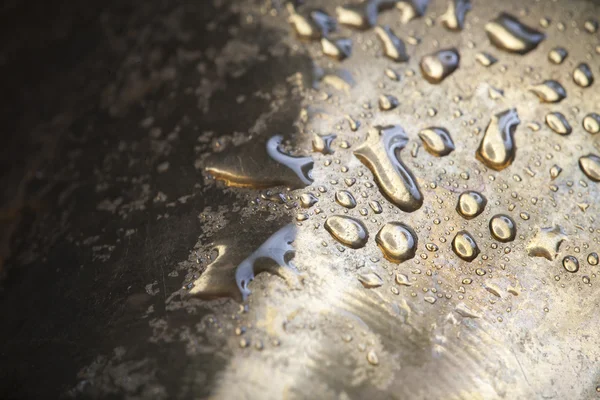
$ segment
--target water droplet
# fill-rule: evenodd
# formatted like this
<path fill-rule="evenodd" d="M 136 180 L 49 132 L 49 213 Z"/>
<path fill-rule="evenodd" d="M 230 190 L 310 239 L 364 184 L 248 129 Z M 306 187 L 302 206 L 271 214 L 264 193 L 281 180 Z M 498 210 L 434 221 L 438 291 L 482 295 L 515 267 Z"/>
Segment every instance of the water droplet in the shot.
<path fill-rule="evenodd" d="M 568 135 L 572 133 L 572 129 L 566 118 L 562 113 L 558 112 L 551 112 L 546 115 L 545 120 L 547 125 L 555 132 L 561 135 Z"/>
<path fill-rule="evenodd" d="M 401 263 L 415 256 L 418 240 L 416 235 L 412 229 L 403 223 L 397 222 L 391 222 L 384 225 L 376 235 L 376 241 L 383 253 L 386 259 L 395 263 Z"/>
<path fill-rule="evenodd" d="M 385 75 L 390 79 L 394 81 L 399 81 L 400 79 L 400 77 L 398 73 L 390 68 L 386 68 L 385 71 Z"/>
<path fill-rule="evenodd" d="M 405 286 L 412 286 L 412 283 L 411 283 L 406 275 L 400 273 L 396 273 L 395 280 L 398 285 Z"/>
<path fill-rule="evenodd" d="M 598 265 L 599 261 L 599 257 L 597 253 L 593 252 L 587 256 L 587 260 L 588 264 L 594 266 Z"/>
<path fill-rule="evenodd" d="M 382 127 L 377 126 L 369 130 L 366 141 L 353 153 L 359 160 L 370 169 L 374 176 L 380 190 L 386 198 L 405 212 L 411 212 L 420 208 L 423 202 L 423 198 L 413 174 L 400 160 L 400 152 L 406 146 L 408 139 L 403 129 L 399 125 Z"/>
<path fill-rule="evenodd" d="M 514 161 L 516 150 L 513 136 L 517 127 L 520 122 L 516 109 L 509 109 L 493 116 L 487 127 L 483 138 L 476 153 L 476 158 L 490 168 L 500 171 L 506 168 Z"/>
<path fill-rule="evenodd" d="M 527 246 L 527 252 L 530 257 L 542 257 L 551 261 L 554 260 L 562 243 L 567 237 L 560 226 L 556 225 L 554 227 L 542 228 L 536 233 Z"/>
<path fill-rule="evenodd" d="M 596 182 L 600 182 L 600 159 L 597 155 L 591 154 L 579 158 L 579 164 L 580 168 L 585 175 L 590 179 Z"/>
<path fill-rule="evenodd" d="M 496 100 L 500 99 L 504 97 L 504 91 L 500 89 L 498 89 L 492 86 L 491 85 L 488 89 L 488 92 L 490 99 L 495 100 Z"/>
<path fill-rule="evenodd" d="M 580 63 L 573 72 L 573 79 L 575 83 L 581 87 L 586 88 L 590 86 L 594 81 L 594 77 L 592 72 L 588 64 L 584 63 Z"/>
<path fill-rule="evenodd" d="M 314 135 L 312 143 L 314 152 L 319 152 L 323 154 L 333 154 L 333 151 L 331 147 L 333 140 L 337 138 L 337 136 L 333 134 L 327 135 Z"/>
<path fill-rule="evenodd" d="M 565 49 L 561 47 L 556 47 L 551 50 L 548 54 L 548 58 L 552 63 L 557 64 L 561 64 L 565 60 L 568 55 L 568 51 Z"/>
<path fill-rule="evenodd" d="M 406 23 L 412 20 L 412 19 L 420 17 L 424 15 L 430 0 L 401 0 L 396 2 L 396 7 L 400 10 L 401 14 L 401 18 L 400 19 L 402 23 Z"/>
<path fill-rule="evenodd" d="M 425 149 L 431 154 L 438 157 L 442 157 L 451 153 L 456 148 L 449 133 L 445 128 L 437 127 L 431 127 L 423 130 L 419 133 L 419 136 L 423 142 Z"/>
<path fill-rule="evenodd" d="M 453 49 L 445 49 L 429 55 L 424 56 L 421 60 L 420 67 L 423 76 L 429 83 L 436 84 L 442 82 L 445 78 L 454 72 L 458 68 L 460 60 L 460 55 L 456 49 L 452 48 Z"/>
<path fill-rule="evenodd" d="M 297 13 L 291 3 L 289 3 L 288 9 L 290 13 L 289 21 L 298 36 L 304 39 L 317 40 L 328 35 L 328 34 L 336 29 L 336 21 L 326 13 L 320 10 L 308 10 L 307 12 Z"/>
<path fill-rule="evenodd" d="M 296 188 L 306 186 L 312 183 L 313 158 L 309 157 L 297 157 L 286 154 L 279 148 L 283 138 L 279 134 L 265 141 L 256 141 L 230 149 L 208 157 L 206 171 L 217 179 L 225 182 L 228 186 L 241 187 L 266 188 L 283 185 Z M 274 170 L 279 172 L 273 175 Z"/>
<path fill-rule="evenodd" d="M 356 202 L 354 196 L 349 192 L 345 190 L 341 190 L 341 191 L 336 192 L 335 197 L 336 202 L 342 206 L 351 209 L 356 207 Z"/>
<path fill-rule="evenodd" d="M 452 242 L 452 248 L 455 254 L 462 259 L 469 262 L 473 260 L 477 257 L 479 253 L 479 249 L 474 239 L 468 232 L 464 231 L 459 231 L 455 236 Z"/>
<path fill-rule="evenodd" d="M 389 0 L 367 0 L 360 3 L 355 3 L 337 7 L 336 10 L 337 16 L 339 23 L 359 29 L 368 29 L 372 27 L 376 24 L 379 11 L 393 7 L 396 2 Z"/>
<path fill-rule="evenodd" d="M 550 175 L 552 180 L 556 179 L 560 174 L 562 172 L 562 168 L 561 167 L 557 165 L 553 165 L 550 170 Z"/>
<path fill-rule="evenodd" d="M 352 76 L 352 75 L 349 71 L 340 69 L 335 71 L 330 71 L 324 74 L 321 79 L 321 82 L 335 89 L 340 91 L 347 92 L 356 84 Z"/>
<path fill-rule="evenodd" d="M 498 61 L 495 57 L 488 53 L 484 52 L 481 52 L 476 55 L 476 60 L 482 65 L 486 67 L 488 67 L 494 64 Z"/>
<path fill-rule="evenodd" d="M 396 62 L 405 62 L 409 60 L 409 56 L 406 52 L 406 49 L 403 41 L 397 37 L 391 29 L 387 26 L 376 26 L 375 31 L 382 44 L 385 56 L 392 60 Z"/>
<path fill-rule="evenodd" d="M 530 89 L 533 93 L 537 95 L 541 102 L 552 103 L 556 103 L 562 101 L 566 96 L 566 91 L 560 83 L 554 80 L 546 80 L 540 84 L 534 86 Z"/>
<path fill-rule="evenodd" d="M 431 304 L 433 304 L 438 300 L 435 297 L 431 296 L 425 296 L 423 299 L 427 302 Z"/>
<path fill-rule="evenodd" d="M 381 95 L 379 98 L 379 108 L 383 111 L 388 111 L 394 109 L 399 105 L 399 101 L 398 100 L 395 96 L 389 95 Z"/>
<path fill-rule="evenodd" d="M 585 116 L 582 124 L 584 128 L 588 133 L 592 134 L 596 134 L 600 132 L 600 114 L 594 113 L 590 113 Z"/>
<path fill-rule="evenodd" d="M 589 19 L 585 21 L 584 26 L 585 29 L 588 33 L 592 34 L 597 32 L 599 24 L 597 20 L 593 19 Z"/>
<path fill-rule="evenodd" d="M 352 40 L 347 38 L 332 39 L 326 38 L 321 38 L 321 44 L 323 53 L 328 56 L 334 58 L 338 60 L 342 60 L 350 56 L 352 52 Z"/>
<path fill-rule="evenodd" d="M 383 212 L 383 209 L 379 202 L 375 200 L 373 200 L 369 202 L 369 206 L 370 206 L 374 213 L 379 214 Z"/>
<path fill-rule="evenodd" d="M 293 254 L 294 250 L 292 244 L 295 239 L 297 231 L 295 225 L 291 224 L 285 226 L 272 235 L 249 256 L 244 255 L 253 242 L 240 239 L 245 238 L 247 232 L 238 232 L 238 236 L 231 234 L 224 240 L 216 244 L 213 249 L 218 254 L 216 258 L 194 282 L 193 288 L 188 292 L 192 295 L 206 299 L 211 299 L 223 297 L 230 297 L 237 300 L 245 300 L 250 293 L 248 286 L 257 274 L 264 271 L 280 276 L 290 282 L 295 273 L 295 269 L 290 263 L 289 254 Z"/>
<path fill-rule="evenodd" d="M 566 270 L 571 273 L 575 273 L 578 272 L 579 268 L 579 263 L 577 258 L 573 256 L 568 255 L 563 258 L 562 263 L 562 264 L 565 269 Z"/>
<path fill-rule="evenodd" d="M 379 364 L 379 360 L 377 355 L 373 350 L 369 350 L 366 357 L 370 365 L 376 366 Z"/>
<path fill-rule="evenodd" d="M 513 241 L 516 235 L 516 225 L 512 219 L 508 215 L 499 214 L 492 217 L 489 223 L 490 232 L 495 239 L 501 242 L 508 242 Z"/>
<path fill-rule="evenodd" d="M 502 13 L 484 26 L 489 39 L 495 46 L 503 50 L 520 54 L 525 54 L 537 47 L 539 43 L 544 40 L 545 36 L 544 34 L 534 29 L 523 24 L 515 17 L 506 13 Z"/>
<path fill-rule="evenodd" d="M 472 219 L 476 217 L 482 213 L 487 203 L 487 199 L 481 194 L 475 191 L 466 191 L 459 196 L 457 205 L 456 209 L 459 214 L 466 219 Z"/>
<path fill-rule="evenodd" d="M 448 29 L 454 31 L 459 31 L 463 29 L 466 15 L 471 9 L 471 4 L 470 0 L 450 0 L 448 6 L 446 13 L 441 16 L 440 19 L 441 23 Z"/>
<path fill-rule="evenodd" d="M 363 287 L 368 288 L 375 288 L 379 287 L 383 285 L 383 281 L 381 277 L 375 273 L 373 272 L 369 272 L 362 274 L 358 275 L 358 279 L 363 286 Z"/>
<path fill-rule="evenodd" d="M 353 249 L 364 247 L 368 239 L 368 231 L 362 222 L 354 218 L 346 216 L 340 216 L 334 215 L 327 219 L 324 225 L 325 228 L 331 235 L 335 239 L 339 242 Z"/>

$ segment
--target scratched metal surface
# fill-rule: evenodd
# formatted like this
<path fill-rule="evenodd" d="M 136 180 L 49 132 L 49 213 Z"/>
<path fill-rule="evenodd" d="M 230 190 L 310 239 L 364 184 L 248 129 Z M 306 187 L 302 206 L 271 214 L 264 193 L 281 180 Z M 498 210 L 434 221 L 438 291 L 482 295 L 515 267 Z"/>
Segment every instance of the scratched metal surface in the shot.
<path fill-rule="evenodd" d="M 17 199 L 3 208 L 4 246 L 1 255 L 5 276 L 0 294 L 0 393 L 2 398 L 147 398 L 350 399 L 369 398 L 428 399 L 587 399 L 600 397 L 598 264 L 590 254 L 599 252 L 597 163 L 580 168 L 579 157 L 600 153 L 598 138 L 583 127 L 585 115 L 600 112 L 598 81 L 585 89 L 573 81 L 573 70 L 584 61 L 597 79 L 600 75 L 600 34 L 591 21 L 600 17 L 600 3 L 589 1 L 474 2 L 461 31 L 448 31 L 443 22 L 448 2 L 432 0 L 423 16 L 403 22 L 401 7 L 381 10 L 376 24 L 388 26 L 404 41 L 407 61 L 395 62 L 386 57 L 376 31 L 339 25 L 330 39 L 351 39 L 352 54 L 342 61 L 325 56 L 319 40 L 300 40 L 288 20 L 315 6 L 335 18 L 340 1 L 308 1 L 292 10 L 279 1 L 216 1 L 206 2 L 130 3 L 103 8 L 88 37 L 93 47 L 63 75 L 47 78 L 37 103 L 41 108 L 62 91 L 46 115 L 23 116 L 22 135 L 38 140 L 18 165 L 9 153 L 2 156 L 16 166 L 3 178 Z M 525 55 L 508 52 L 490 43 L 485 25 L 505 11 L 546 37 Z M 484 136 L 505 133 L 494 129 L 494 116 L 512 108 L 517 115 L 513 158 L 496 168 L 476 153 Z M 409 259 L 395 263 L 376 234 L 390 221 L 405 224 L 416 239 Z M 417 184 L 423 200 L 399 206 L 398 194 L 383 194 L 381 182 L 387 178 L 395 190 L 406 182 L 384 166 L 389 153 L 401 160 Z M 459 66 L 438 84 L 429 83 L 418 65 L 425 55 L 453 47 L 460 53 Z M 406 137 L 399 151 L 385 153 L 368 133 L 383 125 L 400 125 Z M 429 127 L 443 127 L 452 138 L 454 150 L 443 156 L 426 147 L 418 133 Z M 459 194 L 471 190 L 488 199 L 481 214 L 469 220 L 456 211 Z M 560 103 L 545 103 L 529 89 L 546 80 L 560 81 L 567 95 Z M 451 244 L 459 231 L 468 231 L 480 251 L 471 262 L 461 258 Z M 499 214 L 510 216 L 516 228 L 514 240 L 504 241 L 490 232 L 490 219 Z M 556 133 L 545 121 L 550 112 L 561 112 L 572 127 L 569 136 Z M 311 161 L 310 185 L 285 165 L 307 163 Z M 562 64 L 550 63 L 548 53 L 559 45 L 569 52 Z M 482 51 L 498 60 L 487 68 L 476 60 Z M 315 135 L 335 134 L 328 153 Z M 379 106 L 382 94 L 395 97 L 396 107 Z M 283 143 L 267 151 L 278 133 Z M 304 208 L 309 192 L 317 202 Z M 576 257 L 578 270 L 563 258 Z M 384 162 L 378 172 L 369 159 Z M 358 225 L 344 225 L 350 216 Z"/>

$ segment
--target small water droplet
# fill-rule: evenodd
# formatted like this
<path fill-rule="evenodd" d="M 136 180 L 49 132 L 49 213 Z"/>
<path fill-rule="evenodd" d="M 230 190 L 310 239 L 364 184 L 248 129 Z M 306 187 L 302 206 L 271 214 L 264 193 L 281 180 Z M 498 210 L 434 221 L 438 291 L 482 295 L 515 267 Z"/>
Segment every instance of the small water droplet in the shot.
<path fill-rule="evenodd" d="M 600 114 L 594 113 L 588 113 L 584 118 L 582 124 L 584 128 L 588 133 L 592 134 L 596 134 L 600 132 Z"/>
<path fill-rule="evenodd" d="M 573 79 L 576 84 L 581 87 L 586 88 L 592 85 L 594 81 L 594 77 L 592 72 L 588 64 L 584 63 L 580 63 L 573 72 Z"/>
<path fill-rule="evenodd" d="M 336 202 L 342 206 L 348 208 L 348 209 L 352 209 L 356 207 L 356 201 L 353 195 L 349 192 L 345 190 L 341 190 L 337 192 L 336 191 L 335 198 Z"/>
<path fill-rule="evenodd" d="M 558 112 L 551 112 L 546 115 L 545 120 L 547 125 L 555 132 L 561 135 L 568 135 L 572 133 L 572 129 L 566 118 L 562 113 Z"/>
<path fill-rule="evenodd" d="M 565 269 L 566 270 L 571 273 L 575 273 L 578 272 L 579 268 L 579 263 L 577 258 L 573 256 L 570 255 L 563 257 L 562 264 Z"/>
<path fill-rule="evenodd" d="M 474 239 L 468 232 L 464 231 L 459 231 L 455 236 L 452 242 L 452 248 L 455 254 L 462 259 L 469 262 L 473 260 L 477 257 L 479 253 L 479 249 Z"/>
<path fill-rule="evenodd" d="M 508 242 L 513 241 L 516 235 L 516 225 L 512 219 L 508 215 L 499 214 L 492 217 L 489 223 L 490 232 L 495 239 L 501 242 Z"/>
<path fill-rule="evenodd" d="M 478 192 L 474 191 L 465 191 L 459 196 L 456 208 L 457 212 L 465 219 L 472 219 L 476 217 L 482 213 L 487 203 L 487 199 L 483 195 Z"/>
<path fill-rule="evenodd" d="M 596 182 L 600 182 L 600 159 L 597 155 L 591 154 L 579 158 L 579 164 L 580 168 L 585 175 L 590 179 Z"/>
<path fill-rule="evenodd" d="M 411 227 L 399 222 L 390 222 L 383 226 L 377 234 L 376 237 L 376 241 L 383 253 L 386 259 L 395 263 L 401 263 L 415 256 L 418 241 L 416 235 Z"/>
<path fill-rule="evenodd" d="M 385 111 L 393 110 L 394 109 L 399 105 L 399 101 L 398 100 L 395 96 L 391 95 L 381 95 L 379 98 L 379 106 L 380 110 Z"/>
<path fill-rule="evenodd" d="M 587 260 L 588 264 L 594 266 L 598 265 L 599 261 L 599 257 L 597 253 L 593 252 L 589 254 L 588 253 Z"/>
<path fill-rule="evenodd" d="M 328 56 L 341 61 L 342 60 L 348 57 L 352 54 L 352 40 L 347 38 L 329 39 L 331 38 L 321 38 L 321 44 L 323 53 Z"/>
<path fill-rule="evenodd" d="M 568 51 L 565 49 L 561 47 L 556 47 L 551 50 L 548 54 L 548 58 L 552 63 L 557 64 L 561 64 L 565 60 L 568 55 Z"/>
<path fill-rule="evenodd" d="M 558 82 L 554 80 L 546 80 L 539 84 L 534 86 L 530 89 L 533 93 L 537 95 L 541 102 L 550 103 L 556 103 L 561 101 L 567 96 L 566 91 L 562 85 Z"/>
<path fill-rule="evenodd" d="M 395 35 L 393 31 L 387 26 L 376 26 L 375 31 L 382 44 L 385 56 L 390 59 L 396 62 L 405 62 L 409 60 L 409 56 L 406 52 L 406 48 L 403 41 Z"/>

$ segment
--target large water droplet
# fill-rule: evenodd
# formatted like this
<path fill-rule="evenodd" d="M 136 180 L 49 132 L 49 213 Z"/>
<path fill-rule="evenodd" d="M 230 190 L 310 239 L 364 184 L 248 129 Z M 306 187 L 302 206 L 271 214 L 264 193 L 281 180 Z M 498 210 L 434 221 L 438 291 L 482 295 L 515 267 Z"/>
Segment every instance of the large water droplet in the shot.
<path fill-rule="evenodd" d="M 594 113 L 590 113 L 585 116 L 582 123 L 583 126 L 586 131 L 591 134 L 596 134 L 600 132 L 600 114 Z"/>
<path fill-rule="evenodd" d="M 544 40 L 545 36 L 544 34 L 523 24 L 515 17 L 506 13 L 502 13 L 497 17 L 486 24 L 485 28 L 489 39 L 495 46 L 503 50 L 521 54 L 525 54 L 537 47 L 540 42 Z"/>
<path fill-rule="evenodd" d="M 420 208 L 424 200 L 418 185 L 412 173 L 400 160 L 400 152 L 406 146 L 408 139 L 403 129 L 397 125 L 384 127 L 377 126 L 369 130 L 366 141 L 353 153 L 359 160 L 370 169 L 374 176 L 380 190 L 387 199 L 404 211 L 411 212 Z"/>
<path fill-rule="evenodd" d="M 574 273 L 578 272 L 579 268 L 579 263 L 577 258 L 573 256 L 570 255 L 563 257 L 562 264 L 566 271 L 571 272 L 569 273 Z"/>
<path fill-rule="evenodd" d="M 586 88 L 592 85 L 594 81 L 594 77 L 592 72 L 588 64 L 584 63 L 580 63 L 573 72 L 573 79 L 575 83 L 581 87 Z"/>
<path fill-rule="evenodd" d="M 256 250 L 249 256 L 245 256 L 244 252 L 251 241 L 246 240 L 246 235 L 239 232 L 235 235 L 229 235 L 228 239 L 215 245 L 213 249 L 218 254 L 216 258 L 207 268 L 194 283 L 189 293 L 204 299 L 210 299 L 224 297 L 229 297 L 239 300 L 245 300 L 250 293 L 248 286 L 257 273 L 266 272 L 275 274 L 285 279 L 290 283 L 297 272 L 290 262 L 290 256 L 294 251 L 292 244 L 295 239 L 297 231 L 292 223 L 279 230 L 271 236 Z"/>
<path fill-rule="evenodd" d="M 453 49 L 445 49 L 429 55 L 424 56 L 421 60 L 420 67 L 423 77 L 429 82 L 435 84 L 439 83 L 452 73 L 458 68 L 460 60 L 460 55 L 456 49 L 452 48 Z"/>
<path fill-rule="evenodd" d="M 600 182 L 600 159 L 597 155 L 591 154 L 579 158 L 579 165 L 583 173 L 590 179 L 596 182 Z"/>
<path fill-rule="evenodd" d="M 347 38 L 332 39 L 326 38 L 321 38 L 321 44 L 323 53 L 328 56 L 334 58 L 338 60 L 342 60 L 350 56 L 352 52 L 352 40 Z"/>
<path fill-rule="evenodd" d="M 572 133 L 572 129 L 566 118 L 562 113 L 558 112 L 552 112 L 547 114 L 545 118 L 546 124 L 555 132 L 561 135 L 568 135 Z"/>
<path fill-rule="evenodd" d="M 459 214 L 466 219 L 472 219 L 476 217 L 482 213 L 487 203 L 487 199 L 481 194 L 475 191 L 466 191 L 459 196 L 457 205 L 456 209 Z"/>
<path fill-rule="evenodd" d="M 404 42 L 396 36 L 392 30 L 387 26 L 376 26 L 375 31 L 382 44 L 385 56 L 394 61 L 399 62 L 405 62 L 409 60 L 409 56 L 406 52 L 406 48 Z"/>
<path fill-rule="evenodd" d="M 514 160 L 516 154 L 516 150 L 513 136 L 517 127 L 520 122 L 516 109 L 509 109 L 493 116 L 487 127 L 483 138 L 476 152 L 476 158 L 490 168 L 497 170 L 502 170 L 509 166 Z"/>
<path fill-rule="evenodd" d="M 377 234 L 376 237 L 376 241 L 383 253 L 386 259 L 395 263 L 401 263 L 415 256 L 418 240 L 416 235 L 411 227 L 399 222 L 390 222 L 383 226 Z"/>
<path fill-rule="evenodd" d="M 455 31 L 459 31 L 463 29 L 466 15 L 471 9 L 471 4 L 470 0 L 450 0 L 448 6 L 446 13 L 441 16 L 440 20 L 445 27 L 450 30 Z"/>
<path fill-rule="evenodd" d="M 368 238 L 368 232 L 363 223 L 359 220 L 351 217 L 334 215 L 327 219 L 324 225 L 325 228 L 331 235 L 335 239 L 339 242 L 351 248 L 356 249 L 363 247 L 366 245 Z"/>
<path fill-rule="evenodd" d="M 335 198 L 336 202 L 342 206 L 351 209 L 356 207 L 356 201 L 353 195 L 349 192 L 345 190 L 341 190 L 337 192 L 336 191 Z"/>
<path fill-rule="evenodd" d="M 217 179 L 225 182 L 228 186 L 241 187 L 265 188 L 283 185 L 296 188 L 307 186 L 312 182 L 312 175 L 313 161 L 311 157 L 295 157 L 285 153 L 279 148 L 283 139 L 281 135 L 276 135 L 265 141 L 254 141 L 213 155 L 208 158 L 206 164 L 206 171 Z M 279 172 L 273 175 L 274 170 Z"/>
<path fill-rule="evenodd" d="M 561 244 L 567 237 L 560 226 L 556 225 L 554 227 L 542 228 L 536 233 L 527 246 L 527 252 L 530 257 L 542 257 L 551 261 L 554 260 L 559 250 Z"/>
<path fill-rule="evenodd" d="M 449 133 L 445 128 L 437 127 L 431 127 L 423 130 L 419 133 L 419 136 L 423 142 L 425 149 L 431 154 L 440 157 L 450 154 L 455 148 L 453 141 Z"/>
<path fill-rule="evenodd" d="M 489 226 L 490 232 L 495 239 L 501 242 L 508 242 L 513 241 L 516 235 L 516 225 L 512 219 L 508 215 L 499 214 L 492 217 L 490 221 Z"/>
<path fill-rule="evenodd" d="M 549 103 L 556 103 L 561 101 L 567 96 L 566 91 L 562 85 L 558 82 L 554 80 L 547 80 L 539 84 L 534 86 L 530 89 L 542 102 Z"/>
<path fill-rule="evenodd" d="M 473 260 L 477 257 L 479 253 L 479 249 L 474 239 L 467 231 L 461 231 L 457 233 L 452 242 L 452 248 L 455 254 L 462 259 L 469 262 Z"/>
<path fill-rule="evenodd" d="M 336 29 L 336 20 L 321 10 L 308 10 L 298 13 L 294 8 L 292 4 L 288 2 L 288 9 L 290 13 L 289 21 L 298 36 L 303 39 L 316 40 L 328 36 L 328 34 Z"/>
<path fill-rule="evenodd" d="M 588 264 L 592 265 L 593 266 L 598 265 L 599 261 L 599 257 L 597 253 L 593 252 L 588 254 L 587 259 Z"/>

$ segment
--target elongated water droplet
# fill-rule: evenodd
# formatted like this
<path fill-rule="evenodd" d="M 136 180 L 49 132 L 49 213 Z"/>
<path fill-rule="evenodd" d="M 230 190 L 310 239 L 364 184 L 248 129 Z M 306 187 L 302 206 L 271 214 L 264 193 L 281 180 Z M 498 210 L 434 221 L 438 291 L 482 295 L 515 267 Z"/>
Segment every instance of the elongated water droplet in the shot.
<path fill-rule="evenodd" d="M 396 6 L 400 11 L 401 15 L 400 19 L 402 23 L 406 23 L 410 21 L 415 18 L 422 17 L 425 13 L 430 0 L 401 0 L 397 2 Z"/>
<path fill-rule="evenodd" d="M 545 118 L 546 124 L 555 132 L 561 135 L 568 135 L 572 133 L 572 129 L 566 118 L 562 113 L 558 112 L 552 112 L 547 114 Z"/>
<path fill-rule="evenodd" d="M 585 116 L 582 123 L 583 126 L 586 131 L 591 134 L 596 134 L 600 132 L 600 114 L 594 113 L 590 113 Z"/>
<path fill-rule="evenodd" d="M 562 264 L 565 269 L 566 270 L 571 273 L 575 273 L 578 272 L 579 268 L 579 263 L 577 258 L 573 256 L 570 255 L 563 257 Z"/>
<path fill-rule="evenodd" d="M 419 133 L 419 136 L 423 142 L 425 149 L 431 154 L 440 157 L 450 154 L 455 148 L 453 141 L 449 133 L 445 128 L 437 127 L 431 127 L 423 130 Z"/>
<path fill-rule="evenodd" d="M 376 237 L 376 241 L 383 253 L 386 259 L 395 263 L 401 263 L 415 256 L 418 240 L 416 235 L 411 227 L 399 222 L 390 222 L 383 226 L 377 234 Z"/>
<path fill-rule="evenodd" d="M 448 6 L 446 13 L 441 16 L 440 20 L 445 27 L 450 30 L 455 31 L 459 31 L 463 29 L 466 15 L 471 9 L 471 4 L 470 0 L 450 0 Z"/>
<path fill-rule="evenodd" d="M 336 202 L 342 206 L 351 209 L 356 207 L 356 201 L 353 195 L 349 192 L 345 190 L 341 190 L 337 192 L 336 191 L 335 198 Z"/>
<path fill-rule="evenodd" d="M 383 209 L 379 202 L 375 200 L 373 200 L 369 202 L 369 205 L 375 214 L 381 214 L 383 211 Z"/>
<path fill-rule="evenodd" d="M 486 67 L 488 67 L 494 64 L 498 61 L 495 57 L 488 53 L 484 52 L 481 52 L 476 55 L 476 60 L 482 65 Z"/>
<path fill-rule="evenodd" d="M 600 182 L 600 159 L 597 155 L 591 154 L 579 158 L 579 164 L 580 168 L 585 175 L 590 179 L 596 182 Z"/>
<path fill-rule="evenodd" d="M 445 49 L 429 55 L 424 56 L 421 60 L 420 67 L 423 77 L 429 82 L 435 84 L 442 82 L 445 78 L 454 72 L 458 68 L 460 60 L 460 56 L 457 50 L 453 48 L 449 49 Z"/>
<path fill-rule="evenodd" d="M 313 161 L 311 157 L 294 157 L 283 152 L 280 148 L 283 137 L 278 134 L 265 141 L 256 141 L 229 149 L 209 157 L 206 163 L 206 171 L 217 179 L 225 182 L 228 186 L 241 187 L 266 188 L 283 185 L 297 188 L 306 186 L 312 183 L 312 175 Z M 278 174 L 273 174 L 273 170 L 277 170 Z"/>
<path fill-rule="evenodd" d="M 457 233 L 452 242 L 452 248 L 455 254 L 462 259 L 469 262 L 473 260 L 477 257 L 479 253 L 479 249 L 474 239 L 467 231 L 461 231 Z"/>
<path fill-rule="evenodd" d="M 322 76 L 321 81 L 325 84 L 330 86 L 340 91 L 349 92 L 351 88 L 355 85 L 354 79 L 349 71 L 345 70 L 338 70 L 334 71 L 330 71 Z"/>
<path fill-rule="evenodd" d="M 513 136 L 520 121 L 516 109 L 509 109 L 493 116 L 487 127 L 484 135 L 476 153 L 476 158 L 490 168 L 497 170 L 502 170 L 509 166 L 514 160 L 516 154 L 516 150 Z"/>
<path fill-rule="evenodd" d="M 568 51 L 565 49 L 561 47 L 556 47 L 551 50 L 548 54 L 548 58 L 552 63 L 557 64 L 561 64 L 565 60 L 568 55 Z"/>
<path fill-rule="evenodd" d="M 458 199 L 456 210 L 463 218 L 468 219 L 472 219 L 476 217 L 481 214 L 484 210 L 487 203 L 487 199 L 483 195 L 478 192 L 474 191 L 466 191 L 461 194 Z"/>
<path fill-rule="evenodd" d="M 299 37 L 304 39 L 315 40 L 328 36 L 328 34 L 336 29 L 336 20 L 323 11 L 316 9 L 308 10 L 298 13 L 290 3 L 288 3 L 288 9 L 290 13 L 290 16 L 288 20 Z"/>
<path fill-rule="evenodd" d="M 395 280 L 395 281 L 398 285 L 405 286 L 412 286 L 412 284 L 409 280 L 409 278 L 405 275 L 400 273 L 396 273 Z"/>
<path fill-rule="evenodd" d="M 534 257 L 542 257 L 551 261 L 554 260 L 559 250 L 561 244 L 567 238 L 561 226 L 555 225 L 554 227 L 542 228 L 538 231 L 528 244 L 526 249 L 529 256 Z"/>
<path fill-rule="evenodd" d="M 567 96 L 566 91 L 562 85 L 558 82 L 554 80 L 547 80 L 539 84 L 534 86 L 530 89 L 542 102 L 549 103 L 556 103 L 561 101 Z"/>
<path fill-rule="evenodd" d="M 375 31 L 382 44 L 385 56 L 390 59 L 397 62 L 405 62 L 409 60 L 409 56 L 406 52 L 406 48 L 404 42 L 396 36 L 392 30 L 387 26 L 376 26 Z"/>
<path fill-rule="evenodd" d="M 397 2 L 393 0 L 366 0 L 360 3 L 355 3 L 337 7 L 336 12 L 339 23 L 359 29 L 368 29 L 374 26 L 377 22 L 378 13 L 386 9 L 393 7 Z"/>
<path fill-rule="evenodd" d="M 315 134 L 312 143 L 314 152 L 319 152 L 323 154 L 333 154 L 333 150 L 331 148 L 332 141 L 338 137 L 334 134 L 324 135 L 319 135 Z"/>
<path fill-rule="evenodd" d="M 404 211 L 411 212 L 420 208 L 424 200 L 418 185 L 412 173 L 400 160 L 400 152 L 406 146 L 408 139 L 403 129 L 399 125 L 382 127 L 377 126 L 369 130 L 367 138 L 363 144 L 358 147 L 354 154 L 362 163 L 370 169 L 374 176 L 380 190 L 387 199 Z"/>
<path fill-rule="evenodd" d="M 246 240 L 246 232 L 228 235 L 227 239 L 217 243 L 213 249 L 218 254 L 216 258 L 198 278 L 189 292 L 192 295 L 205 299 L 211 299 L 223 297 L 230 297 L 238 301 L 245 300 L 250 293 L 248 285 L 254 279 L 255 275 L 264 271 L 280 276 L 290 283 L 297 272 L 291 263 L 289 255 L 295 251 L 292 244 L 295 239 L 297 231 L 292 223 L 279 230 L 271 236 L 257 249 L 248 256 L 244 253 L 247 249 L 251 241 Z M 258 232 L 252 232 L 254 236 Z"/>
<path fill-rule="evenodd" d="M 326 38 L 321 38 L 321 44 L 323 53 L 328 56 L 334 58 L 338 60 L 342 60 L 350 56 L 352 52 L 352 40 L 347 38 L 332 39 Z"/>
<path fill-rule="evenodd" d="M 492 217 L 489 223 L 490 232 L 495 239 L 501 242 L 508 242 L 513 241 L 516 235 L 516 225 L 512 219 L 508 215 L 499 214 Z"/>
<path fill-rule="evenodd" d="M 537 47 L 540 42 L 544 40 L 545 36 L 544 34 L 523 24 L 515 17 L 506 13 L 502 13 L 497 17 L 486 24 L 485 28 L 489 39 L 495 46 L 506 51 L 521 54 L 525 54 Z"/>
<path fill-rule="evenodd" d="M 594 81 L 594 77 L 592 72 L 588 64 L 584 63 L 580 63 L 573 72 L 573 79 L 575 83 L 581 87 L 586 88 L 592 85 Z"/>
<path fill-rule="evenodd" d="M 391 95 L 381 95 L 379 98 L 379 108 L 383 111 L 387 111 L 395 109 L 399 104 L 398 100 L 395 96 Z"/>
<path fill-rule="evenodd" d="M 351 217 L 334 215 L 327 219 L 324 225 L 325 229 L 330 233 L 332 237 L 342 244 L 351 248 L 356 249 L 363 247 L 366 245 L 369 236 L 367 229 L 361 221 Z"/>
<path fill-rule="evenodd" d="M 375 288 L 379 287 L 383 285 L 383 281 L 381 277 L 375 273 L 373 272 L 369 272 L 362 274 L 358 275 L 358 279 L 363 286 L 363 287 L 368 288 Z"/>

